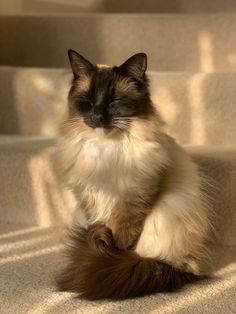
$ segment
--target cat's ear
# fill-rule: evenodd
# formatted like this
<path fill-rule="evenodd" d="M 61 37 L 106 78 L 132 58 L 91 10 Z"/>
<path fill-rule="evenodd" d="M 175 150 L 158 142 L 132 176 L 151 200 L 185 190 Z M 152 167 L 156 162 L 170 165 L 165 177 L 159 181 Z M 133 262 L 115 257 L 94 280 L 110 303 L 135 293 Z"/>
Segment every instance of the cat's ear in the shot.
<path fill-rule="evenodd" d="M 71 67 L 73 73 L 75 78 L 80 77 L 78 76 L 89 74 L 89 73 L 94 67 L 94 65 L 87 60 L 82 56 L 75 51 L 70 49 L 68 51 L 68 56 L 70 61 Z"/>
<path fill-rule="evenodd" d="M 139 80 L 143 80 L 147 67 L 147 55 L 144 53 L 138 53 L 132 56 L 127 60 L 119 67 L 122 71 L 124 73 L 129 76 L 133 77 Z"/>

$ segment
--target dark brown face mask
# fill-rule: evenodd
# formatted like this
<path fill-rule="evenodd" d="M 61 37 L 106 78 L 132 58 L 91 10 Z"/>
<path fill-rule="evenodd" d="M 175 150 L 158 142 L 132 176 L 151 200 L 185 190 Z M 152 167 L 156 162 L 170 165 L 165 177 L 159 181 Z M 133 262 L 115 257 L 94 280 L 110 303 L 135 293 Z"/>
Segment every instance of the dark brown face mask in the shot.
<path fill-rule="evenodd" d="M 83 118 L 84 123 L 91 128 L 102 128 L 111 129 L 119 126 L 123 129 L 129 126 L 132 118 L 147 118 L 152 111 L 152 105 L 150 99 L 148 88 L 148 82 L 145 74 L 147 66 L 147 56 L 143 53 L 138 53 L 131 57 L 120 66 L 109 67 L 105 66 L 98 66 L 94 65 L 73 50 L 69 50 L 68 53 L 71 66 L 74 77 L 71 89 L 69 95 L 69 103 L 71 115 L 78 115 Z M 86 86 L 86 88 L 79 88 L 82 86 Z"/>

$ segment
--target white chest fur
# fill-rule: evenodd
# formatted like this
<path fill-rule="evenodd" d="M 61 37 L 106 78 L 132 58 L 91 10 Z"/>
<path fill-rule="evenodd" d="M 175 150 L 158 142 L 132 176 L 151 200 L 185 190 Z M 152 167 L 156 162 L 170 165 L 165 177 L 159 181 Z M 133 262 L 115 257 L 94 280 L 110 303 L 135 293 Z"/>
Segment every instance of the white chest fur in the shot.
<path fill-rule="evenodd" d="M 145 182 L 153 178 L 154 174 L 157 181 L 160 170 L 168 163 L 168 155 L 162 146 L 150 141 L 144 141 L 138 137 L 124 136 L 120 139 L 111 139 L 97 135 L 91 138 L 82 138 L 75 141 L 67 141 L 63 148 L 63 158 L 65 165 L 67 165 L 66 173 L 69 185 L 73 186 L 77 192 L 80 199 L 86 198 L 93 199 L 91 202 L 91 210 L 92 222 L 99 221 L 97 220 L 106 222 L 117 202 L 134 198 L 146 189 Z"/>

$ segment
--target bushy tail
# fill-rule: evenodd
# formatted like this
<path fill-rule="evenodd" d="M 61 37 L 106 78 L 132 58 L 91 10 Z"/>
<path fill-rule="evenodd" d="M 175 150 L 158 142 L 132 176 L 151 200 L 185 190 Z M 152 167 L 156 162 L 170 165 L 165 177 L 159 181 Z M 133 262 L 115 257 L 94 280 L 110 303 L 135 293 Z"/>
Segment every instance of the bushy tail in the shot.
<path fill-rule="evenodd" d="M 67 291 L 79 293 L 84 297 L 91 300 L 102 299 L 124 299 L 162 291 L 171 291 L 180 287 L 184 284 L 198 278 L 190 273 L 185 273 L 178 270 L 169 265 L 150 258 L 143 258 L 139 256 L 133 251 L 123 251 L 116 248 L 110 229 L 106 228 L 105 226 L 96 224 L 92 226 L 87 230 L 83 229 L 74 230 L 71 236 L 71 244 L 68 251 L 69 264 L 61 276 L 58 282 L 58 286 L 61 291 Z"/>

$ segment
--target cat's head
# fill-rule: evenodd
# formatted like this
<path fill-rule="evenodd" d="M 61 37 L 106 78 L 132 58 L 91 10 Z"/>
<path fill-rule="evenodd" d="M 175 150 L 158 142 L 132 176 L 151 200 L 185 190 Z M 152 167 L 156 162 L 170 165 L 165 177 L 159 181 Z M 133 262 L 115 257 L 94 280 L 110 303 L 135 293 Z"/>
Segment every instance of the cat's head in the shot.
<path fill-rule="evenodd" d="M 100 65 L 94 65 L 79 54 L 73 50 L 69 50 L 68 53 L 71 66 L 74 77 L 68 98 L 69 104 L 69 112 L 70 120 L 78 123 L 78 127 L 89 129 L 92 131 L 101 129 L 108 133 L 113 130 L 123 131 L 124 132 L 128 130 L 134 120 L 141 119 L 148 119 L 153 112 L 153 106 L 149 96 L 148 83 L 145 73 L 147 68 L 147 56 L 143 53 L 139 53 L 132 56 L 121 65 L 112 67 Z"/>

